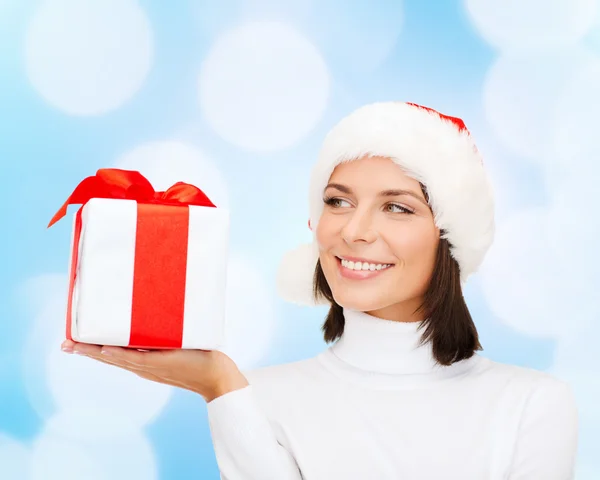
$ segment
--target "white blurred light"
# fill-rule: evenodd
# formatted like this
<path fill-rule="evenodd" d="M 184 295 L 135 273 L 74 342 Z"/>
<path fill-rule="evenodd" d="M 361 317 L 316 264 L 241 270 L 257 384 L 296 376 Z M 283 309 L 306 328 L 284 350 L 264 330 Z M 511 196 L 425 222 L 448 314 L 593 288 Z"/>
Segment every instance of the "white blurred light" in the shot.
<path fill-rule="evenodd" d="M 241 5 L 240 12 L 245 18 L 250 17 L 256 18 L 259 16 L 263 18 L 277 18 L 284 17 L 294 20 L 305 19 L 311 14 L 316 4 L 323 1 L 318 2 L 315 0 L 287 0 L 283 2 L 279 0 L 237 0 Z"/>
<path fill-rule="evenodd" d="M 94 455 L 92 451 L 73 441 L 59 440 L 55 438 L 41 438 L 34 447 L 31 468 L 31 480 L 110 480 L 109 476 L 102 468 L 101 459 Z"/>
<path fill-rule="evenodd" d="M 213 37 L 233 23 L 239 21 L 240 8 L 242 0 L 220 0 L 216 2 L 213 0 L 195 0 L 190 2 L 188 7 L 193 18 L 200 28 L 200 33 L 207 37 Z"/>
<path fill-rule="evenodd" d="M 194 0 L 190 6 L 192 15 L 199 26 L 202 34 L 206 37 L 211 38 L 217 35 L 226 29 L 243 21 L 258 19 L 262 21 L 267 20 L 277 20 L 290 21 L 297 25 L 305 21 L 313 21 L 317 20 L 312 16 L 315 5 L 315 0 L 287 0 L 283 2 L 279 0 L 221 0 L 217 2 L 209 0 Z"/>
<path fill-rule="evenodd" d="M 597 352 L 597 346 L 582 336 L 581 336 L 559 342 L 554 364 L 547 372 L 569 383 L 573 390 L 580 415 L 581 423 L 592 423 L 600 428 L 600 376 L 598 370 L 600 356 Z M 585 362 L 590 359 L 593 363 Z"/>
<path fill-rule="evenodd" d="M 484 295 L 493 313 L 505 323 L 517 330 L 526 334 L 543 337 L 559 337 L 581 331 L 588 326 L 598 312 L 598 307 L 590 300 L 594 289 L 577 264 L 570 263 L 565 256 L 558 255 L 556 249 L 561 240 L 551 241 L 549 223 L 554 217 L 553 212 L 542 209 L 531 209 L 517 213 L 498 226 L 496 238 L 482 266 L 481 279 Z"/>
<path fill-rule="evenodd" d="M 76 115 L 99 115 L 118 108 L 138 91 L 149 71 L 153 53 L 153 45 L 151 27 L 144 12 L 135 0 L 55 0 L 42 2 L 28 28 L 26 39 L 26 66 L 29 79 L 36 90 L 52 105 L 69 114 Z"/>
<path fill-rule="evenodd" d="M 120 415 L 109 409 L 102 406 L 86 407 L 82 405 L 65 410 L 59 411 L 47 420 L 44 426 L 44 434 L 85 442 L 102 441 L 132 435 L 137 435 L 140 431 L 139 425 L 134 420 L 126 415 Z M 103 421 L 98 421 L 99 417 Z"/>
<path fill-rule="evenodd" d="M 50 273 L 46 274 L 40 274 L 24 281 L 19 287 L 16 292 L 20 304 L 22 309 L 32 316 L 37 316 L 46 307 L 49 302 L 60 301 L 65 302 L 67 297 L 67 277 L 63 274 Z M 68 245 L 64 251 L 68 253 Z"/>
<path fill-rule="evenodd" d="M 583 49 L 571 50 L 533 56 L 524 55 L 504 56 L 499 57 L 486 76 L 484 87 L 484 107 L 486 116 L 494 132 L 504 144 L 518 154 L 536 160 L 543 166 L 554 162 L 555 152 L 553 139 L 557 125 L 558 100 L 576 72 L 588 65 L 595 56 Z"/>
<path fill-rule="evenodd" d="M 227 334 L 226 346 L 221 350 L 232 358 L 240 369 L 244 370 L 256 367 L 269 353 L 276 328 L 273 297 L 261 274 L 260 265 L 237 255 L 232 255 L 229 263 L 227 285 L 227 301 L 226 308 Z"/>
<path fill-rule="evenodd" d="M 126 416 L 138 426 L 146 425 L 157 417 L 170 399 L 172 391 L 171 387 L 146 380 L 126 371 L 83 357 L 67 354 L 60 350 L 60 345 L 65 338 L 66 320 L 66 276 L 55 275 L 46 278 L 56 277 L 57 285 L 48 287 L 53 291 L 63 290 L 64 295 L 49 299 L 35 321 L 24 350 L 23 361 L 24 380 L 31 404 L 37 413 L 44 419 L 61 409 L 86 408 L 104 409 L 118 416 Z M 29 293 L 33 301 L 41 294 L 37 289 Z M 25 285 L 35 285 L 36 281 L 26 281 Z M 103 422 L 103 418 L 98 418 L 97 422 Z"/>
<path fill-rule="evenodd" d="M 585 43 L 590 46 L 590 48 L 596 52 L 596 53 L 600 54 L 600 11 L 597 15 L 595 23 L 585 39 Z"/>
<path fill-rule="evenodd" d="M 136 170 L 141 172 L 152 184 L 156 190 L 165 190 L 175 183 L 180 181 L 192 184 L 201 189 L 210 199 L 214 204 L 221 208 L 228 208 L 229 201 L 226 181 L 214 162 L 203 152 L 196 147 L 188 144 L 176 141 L 157 141 L 141 145 L 126 153 L 117 160 L 115 167 L 127 170 Z"/>
<path fill-rule="evenodd" d="M 600 352 L 596 345 L 598 336 L 600 332 L 600 325 L 592 325 L 591 327 L 582 332 L 575 332 L 564 336 L 558 341 L 554 356 L 552 370 L 563 371 L 577 371 L 582 372 L 593 369 L 597 370 L 600 365 Z"/>
<path fill-rule="evenodd" d="M 134 478 L 142 478 L 146 480 L 154 480 L 158 478 L 155 455 L 149 441 L 141 431 L 134 428 L 123 429 L 117 434 L 108 435 L 102 429 L 105 422 L 111 422 L 112 416 L 104 417 L 101 412 L 90 412 L 86 415 L 78 411 L 66 411 L 50 420 L 34 444 L 31 464 L 32 470 L 31 480 L 128 480 Z M 93 421 L 88 417 L 92 415 L 96 417 Z M 94 429 L 101 429 L 97 433 Z"/>
<path fill-rule="evenodd" d="M 3 480 L 26 480 L 30 478 L 30 472 L 31 452 L 26 446 L 15 440 L 0 434 L 0 475 Z"/>
<path fill-rule="evenodd" d="M 597 161 L 600 157 L 600 148 L 595 153 L 591 153 L 587 166 L 566 166 L 557 172 L 554 177 L 547 175 L 547 192 L 551 209 L 553 213 L 548 228 L 548 242 L 560 259 L 573 267 L 574 273 L 586 281 L 591 288 L 596 290 L 600 289 L 600 255 L 598 251 L 598 238 L 600 238 L 600 223 L 598 215 L 600 208 L 600 197 L 598 193 L 598 179 L 600 179 L 600 165 Z M 593 301 L 593 297 L 582 297 L 582 303 L 598 303 Z M 598 310 L 600 320 L 600 304 Z"/>
<path fill-rule="evenodd" d="M 595 462 L 595 465 L 584 463 L 577 459 L 574 480 L 597 480 L 600 476 L 600 462 Z"/>
<path fill-rule="evenodd" d="M 530 188 L 530 181 L 510 163 L 508 162 L 503 148 L 498 143 L 489 130 L 477 133 L 476 139 L 477 145 L 483 156 L 485 168 L 489 176 L 492 186 L 496 203 L 495 210 L 495 217 L 497 222 L 502 220 L 513 213 L 523 208 L 523 204 L 527 202 L 532 192 L 528 192 L 526 188 Z"/>
<path fill-rule="evenodd" d="M 361 73 L 373 71 L 384 63 L 390 56 L 400 37 L 404 24 L 403 0 L 353 0 L 350 5 L 346 0 L 322 0 L 314 3 L 313 15 L 304 22 L 303 26 L 330 61 L 342 66 L 350 71 Z"/>
<path fill-rule="evenodd" d="M 49 395 L 48 382 L 45 368 L 47 358 L 54 349 L 58 350 L 65 337 L 66 329 L 67 275 L 51 274 L 43 276 L 41 275 L 23 283 L 22 291 L 25 298 L 29 298 L 30 302 L 40 305 L 40 311 L 36 314 L 22 353 L 22 374 L 24 386 L 28 396 L 29 403 L 40 418 L 44 419 L 50 417 L 56 410 L 54 399 Z M 41 284 L 40 277 L 45 277 L 45 290 L 41 290 L 35 287 Z M 47 292 L 56 292 L 54 296 L 48 297 Z M 56 279 L 52 282 L 46 282 L 52 278 Z M 31 287 L 30 291 L 26 287 Z"/>
<path fill-rule="evenodd" d="M 475 26 L 482 37 L 492 45 L 505 51 L 529 51 L 554 49 L 575 44 L 584 37 L 594 24 L 598 0 L 465 0 L 465 6 Z"/>
<path fill-rule="evenodd" d="M 569 168 L 580 169 L 593 166 L 600 173 L 600 158 L 590 154 L 599 152 L 598 143 L 598 133 L 600 129 L 600 57 L 594 57 L 584 66 L 574 73 L 568 84 L 558 99 L 556 126 L 555 143 L 559 159 Z"/>
<path fill-rule="evenodd" d="M 57 348 L 53 349 L 47 359 L 46 367 L 49 389 L 58 407 L 62 409 L 93 408 L 106 410 L 119 417 L 125 416 L 140 427 L 150 423 L 160 414 L 171 398 L 172 387 L 143 379 L 128 371 L 85 357 L 64 353 L 58 348 L 60 344 L 57 339 Z M 90 420 L 104 423 L 103 418 L 98 417 Z"/>
<path fill-rule="evenodd" d="M 285 24 L 276 22 L 251 22 L 228 31 L 217 39 L 202 65 L 199 81 L 199 92 L 200 104 L 207 122 L 222 138 L 238 146 L 255 151 L 274 151 L 292 146 L 308 134 L 321 118 L 329 97 L 329 75 L 327 67 L 316 47 L 298 32 Z"/>

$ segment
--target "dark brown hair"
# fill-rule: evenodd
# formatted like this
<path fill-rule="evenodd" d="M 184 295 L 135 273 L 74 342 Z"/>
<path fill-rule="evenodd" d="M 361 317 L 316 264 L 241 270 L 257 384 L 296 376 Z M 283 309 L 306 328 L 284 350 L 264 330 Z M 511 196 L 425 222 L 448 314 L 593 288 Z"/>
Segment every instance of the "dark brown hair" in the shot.
<path fill-rule="evenodd" d="M 451 255 L 450 244 L 442 233 L 437 250 L 436 259 L 431 279 L 422 304 L 417 310 L 423 313 L 425 319 L 421 327 L 424 331 L 421 337 L 421 345 L 431 341 L 433 356 L 437 363 L 445 366 L 472 357 L 476 351 L 483 350 L 479 340 L 476 328 L 464 299 L 460 282 L 460 271 L 458 263 Z M 331 343 L 343 335 L 345 321 L 342 307 L 336 303 L 323 271 L 319 260 L 314 273 L 313 292 L 316 299 L 324 298 L 330 302 L 331 306 L 322 328 L 325 341 Z"/>

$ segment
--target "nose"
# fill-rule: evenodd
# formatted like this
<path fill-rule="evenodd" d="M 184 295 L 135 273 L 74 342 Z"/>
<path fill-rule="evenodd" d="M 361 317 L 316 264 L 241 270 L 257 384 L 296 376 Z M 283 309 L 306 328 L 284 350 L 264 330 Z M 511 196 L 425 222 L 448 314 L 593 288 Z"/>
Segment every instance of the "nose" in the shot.
<path fill-rule="evenodd" d="M 377 239 L 377 234 L 373 226 L 373 219 L 371 214 L 367 211 L 362 212 L 358 209 L 356 209 L 353 214 L 348 216 L 348 220 L 341 230 L 341 235 L 345 242 L 349 244 L 358 242 L 371 243 Z"/>

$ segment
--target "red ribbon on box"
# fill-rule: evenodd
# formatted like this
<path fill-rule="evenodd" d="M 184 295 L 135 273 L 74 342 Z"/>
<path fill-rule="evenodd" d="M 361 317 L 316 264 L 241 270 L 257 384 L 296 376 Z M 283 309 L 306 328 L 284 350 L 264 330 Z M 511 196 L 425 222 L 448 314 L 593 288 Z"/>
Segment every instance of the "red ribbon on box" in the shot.
<path fill-rule="evenodd" d="M 140 172 L 117 169 L 99 169 L 96 174 L 82 180 L 49 223 L 48 228 L 65 216 L 69 205 L 82 204 L 81 208 L 76 213 L 67 309 L 67 339 L 71 340 L 72 303 L 78 260 L 78 247 L 81 234 L 83 206 L 92 198 L 127 199 L 137 201 L 137 217 L 131 327 L 129 346 L 133 348 L 154 348 L 158 338 L 161 348 L 181 348 L 182 344 L 189 221 L 189 208 L 173 209 L 169 206 L 198 206 L 215 207 L 208 197 L 194 185 L 178 182 L 165 191 L 155 191 L 151 184 Z M 169 255 L 157 255 L 158 248 Z"/>

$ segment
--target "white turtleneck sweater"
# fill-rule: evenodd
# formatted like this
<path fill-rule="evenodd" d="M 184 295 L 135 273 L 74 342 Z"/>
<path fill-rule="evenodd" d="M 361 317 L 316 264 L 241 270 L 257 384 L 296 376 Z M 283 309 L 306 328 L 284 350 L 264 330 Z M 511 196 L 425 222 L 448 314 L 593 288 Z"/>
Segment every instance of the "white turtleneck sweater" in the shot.
<path fill-rule="evenodd" d="M 403 323 L 379 319 L 364 313 L 345 310 L 345 333 L 333 346 L 311 359 L 244 372 L 250 385 L 217 398 L 208 404 L 208 416 L 217 460 L 222 480 L 573 480 L 578 431 L 578 415 L 572 391 L 567 384 L 543 372 L 494 362 L 478 355 L 447 367 L 435 366 L 430 345 L 417 346 L 422 331 L 417 331 L 418 323 Z"/>

